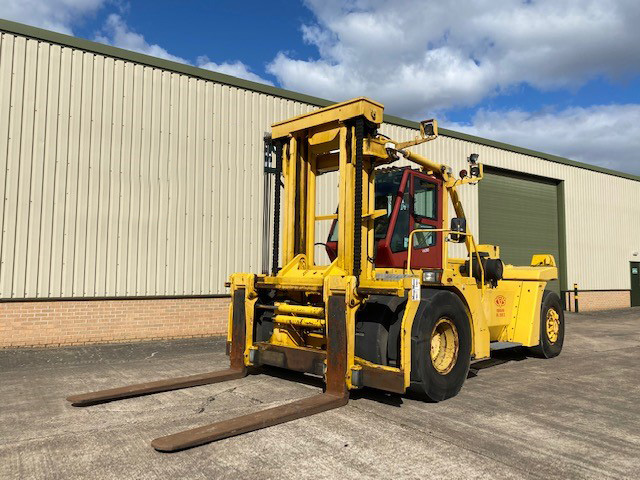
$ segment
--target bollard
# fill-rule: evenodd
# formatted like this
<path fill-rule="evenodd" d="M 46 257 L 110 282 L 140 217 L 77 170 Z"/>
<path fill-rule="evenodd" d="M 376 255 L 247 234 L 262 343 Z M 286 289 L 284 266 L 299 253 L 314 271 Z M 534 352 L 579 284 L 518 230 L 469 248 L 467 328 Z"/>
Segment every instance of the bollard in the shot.
<path fill-rule="evenodd" d="M 574 283 L 574 309 L 575 313 L 579 313 L 579 309 L 578 292 L 578 284 L 576 283 Z"/>

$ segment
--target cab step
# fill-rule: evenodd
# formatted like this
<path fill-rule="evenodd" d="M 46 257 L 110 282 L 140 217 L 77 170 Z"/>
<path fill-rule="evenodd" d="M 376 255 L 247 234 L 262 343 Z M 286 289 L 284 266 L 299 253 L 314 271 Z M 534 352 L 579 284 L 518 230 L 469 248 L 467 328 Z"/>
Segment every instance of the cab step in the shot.
<path fill-rule="evenodd" d="M 495 341 L 490 343 L 490 351 L 494 351 L 507 349 L 522 346 L 522 343 L 516 342 L 505 342 Z"/>

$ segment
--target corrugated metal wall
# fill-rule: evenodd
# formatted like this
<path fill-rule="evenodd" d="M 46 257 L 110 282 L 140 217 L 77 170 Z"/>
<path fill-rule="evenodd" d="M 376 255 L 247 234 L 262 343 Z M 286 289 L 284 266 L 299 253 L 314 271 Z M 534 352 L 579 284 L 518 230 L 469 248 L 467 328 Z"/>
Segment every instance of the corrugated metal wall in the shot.
<path fill-rule="evenodd" d="M 3 33 L 0 46 L 0 185 L 2 237 L 1 242 L 0 295 L 4 298 L 178 295 L 222 293 L 230 271 L 260 269 L 262 184 L 262 138 L 272 122 L 308 111 L 311 106 L 99 55 Z"/>
<path fill-rule="evenodd" d="M 3 32 L 0 41 L 0 233 L 0 298 L 184 295 L 225 293 L 224 283 L 233 271 L 260 271 L 263 176 L 262 136 L 271 123 L 311 110 L 315 106 L 20 36 Z M 628 262 L 631 249 L 640 250 L 640 183 L 443 136 L 436 141 L 416 148 L 418 152 L 461 169 L 469 153 L 476 152 L 489 165 L 565 180 L 569 283 L 577 281 L 581 288 L 629 288 Z M 319 212 L 332 213 L 337 202 L 335 180 L 328 176 L 319 182 L 329 187 L 318 200 Z M 472 230 L 477 233 L 477 190 L 470 185 L 461 192 Z M 384 124 L 383 133 L 400 140 L 415 136 L 415 130 Z M 318 229 L 317 241 L 324 241 L 330 222 L 323 222 Z"/>

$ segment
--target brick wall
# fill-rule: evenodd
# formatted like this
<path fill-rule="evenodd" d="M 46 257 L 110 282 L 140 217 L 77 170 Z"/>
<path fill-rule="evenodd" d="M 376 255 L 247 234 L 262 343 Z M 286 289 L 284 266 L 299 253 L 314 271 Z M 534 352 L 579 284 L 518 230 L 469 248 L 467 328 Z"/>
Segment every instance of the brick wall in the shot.
<path fill-rule="evenodd" d="M 13 302 L 0 303 L 0 348 L 13 347 L 76 345 L 95 343 L 124 342 L 158 339 L 200 337 L 226 334 L 228 314 L 229 298 L 193 298 L 189 299 L 100 300 L 80 300 Z"/>
<path fill-rule="evenodd" d="M 13 302 L 0 303 L 0 348 L 72 345 L 117 342 L 126 342 L 159 339 L 199 337 L 225 335 L 227 326 L 229 298 L 194 298 L 186 299 L 104 300 L 80 300 Z M 579 292 L 579 311 L 587 311 L 630 307 L 630 291 Z M 573 292 L 567 296 L 573 311 Z"/>
<path fill-rule="evenodd" d="M 631 307 L 630 295 L 630 291 L 578 291 L 579 311 L 588 311 L 612 309 L 623 308 Z M 574 311 L 574 296 L 572 290 L 567 296 L 570 303 L 567 307 L 567 310 Z"/>

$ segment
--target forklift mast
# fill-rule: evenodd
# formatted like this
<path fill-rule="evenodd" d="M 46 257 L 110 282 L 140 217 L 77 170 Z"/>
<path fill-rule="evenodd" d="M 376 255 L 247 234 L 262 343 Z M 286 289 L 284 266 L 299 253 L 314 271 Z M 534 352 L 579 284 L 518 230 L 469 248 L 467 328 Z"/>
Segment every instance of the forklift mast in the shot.
<path fill-rule="evenodd" d="M 324 112 L 324 121 L 318 122 L 313 113 L 273 126 L 272 135 L 273 141 L 282 144 L 282 168 L 284 188 L 284 223 L 282 227 L 282 262 L 285 266 L 298 257 L 310 268 L 315 267 L 314 246 L 316 221 L 335 220 L 338 226 L 340 245 L 336 253 L 335 267 L 347 274 L 359 277 L 368 273 L 364 261 L 370 251 L 367 230 L 373 207 L 373 166 L 370 158 L 366 158 L 363 152 L 365 136 L 373 135 L 379 125 L 375 118 L 381 119 L 382 106 L 371 102 L 360 101 L 349 104 L 342 104 Z M 339 206 L 336 215 L 316 217 L 316 180 L 319 175 L 333 171 L 339 171 Z"/>
<path fill-rule="evenodd" d="M 282 265 L 286 266 L 297 257 L 309 269 L 315 269 L 314 246 L 316 221 L 333 221 L 327 245 L 327 252 L 332 263 L 331 268 L 356 277 L 359 283 L 374 280 L 374 266 L 406 268 L 409 233 L 415 229 L 442 229 L 447 215 L 448 189 L 456 211 L 456 216 L 465 217 L 454 187 L 470 180 L 477 182 L 482 176 L 480 169 L 474 177 L 444 186 L 443 179 L 451 179 L 450 171 L 444 166 L 418 155 L 399 149 L 434 139 L 437 135 L 437 123 L 430 121 L 431 130 L 424 134 L 425 121 L 422 125 L 423 137 L 410 142 L 394 143 L 376 132 L 382 120 L 383 106 L 370 100 L 361 98 L 323 109 L 321 115 L 313 112 L 274 125 L 271 137 L 276 149 L 277 165 L 281 164 L 284 183 L 284 224 L 282 230 Z M 319 176 L 332 171 L 339 172 L 337 213 L 332 215 L 316 215 L 316 181 Z M 397 160 L 402 156 L 418 164 L 422 170 L 387 168 L 377 168 Z M 434 233 L 416 244 L 437 242 L 440 248 L 430 248 L 438 253 L 439 259 L 430 260 L 435 265 L 442 265 L 442 234 Z M 278 229 L 274 227 L 273 259 L 278 259 L 279 244 Z M 274 225 L 279 221 L 279 201 L 276 197 Z M 426 259 L 415 257 L 415 266 L 421 266 Z M 271 265 L 276 272 L 278 261 Z"/>

